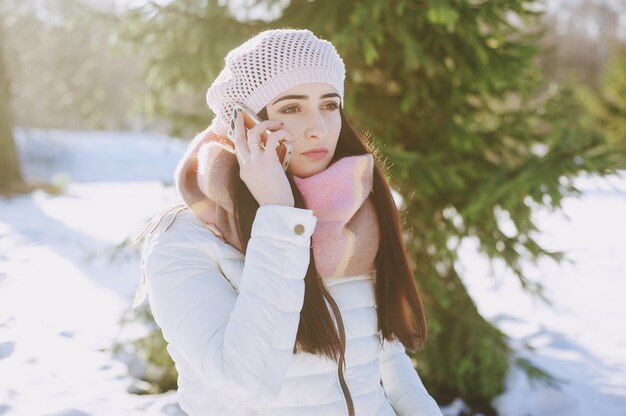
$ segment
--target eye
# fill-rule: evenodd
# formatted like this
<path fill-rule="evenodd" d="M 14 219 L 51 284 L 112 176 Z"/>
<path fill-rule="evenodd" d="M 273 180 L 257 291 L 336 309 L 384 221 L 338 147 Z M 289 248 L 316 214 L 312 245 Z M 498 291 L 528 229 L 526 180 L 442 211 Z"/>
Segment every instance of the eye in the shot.
<path fill-rule="evenodd" d="M 330 111 L 337 110 L 339 107 L 340 106 L 336 103 L 334 102 L 330 102 L 326 107 L 327 109 L 332 110 Z"/>
<path fill-rule="evenodd" d="M 292 106 L 290 106 L 283 109 L 280 112 L 284 114 L 288 114 L 296 112 L 295 110 L 298 110 L 298 106 L 296 105 Z"/>

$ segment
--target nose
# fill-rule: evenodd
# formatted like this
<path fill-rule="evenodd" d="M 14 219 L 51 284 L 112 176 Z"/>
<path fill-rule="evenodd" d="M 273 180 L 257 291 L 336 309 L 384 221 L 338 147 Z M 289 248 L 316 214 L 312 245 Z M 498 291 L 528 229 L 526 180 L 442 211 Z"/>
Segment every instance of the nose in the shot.
<path fill-rule="evenodd" d="M 312 116 L 310 122 L 309 127 L 306 131 L 305 136 L 306 134 L 307 139 L 314 141 L 318 141 L 324 138 L 327 133 L 327 129 L 324 122 L 323 115 L 319 112 L 315 112 Z"/>

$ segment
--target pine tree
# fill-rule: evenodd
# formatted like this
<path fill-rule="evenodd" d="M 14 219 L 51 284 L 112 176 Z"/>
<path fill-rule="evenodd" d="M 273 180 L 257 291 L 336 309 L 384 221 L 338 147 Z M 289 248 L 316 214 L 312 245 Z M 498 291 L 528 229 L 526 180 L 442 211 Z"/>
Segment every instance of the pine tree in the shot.
<path fill-rule="evenodd" d="M 578 99 L 582 102 L 588 116 L 586 120 L 591 126 L 605 134 L 608 140 L 617 150 L 616 156 L 621 159 L 620 164 L 622 168 L 626 168 L 626 44 L 616 48 L 607 63 L 603 72 L 599 78 L 599 87 L 595 89 L 585 85 L 579 85 L 576 91 Z"/>
<path fill-rule="evenodd" d="M 198 132 L 211 120 L 202 104 L 205 90 L 221 69 L 226 52 L 263 29 L 287 27 L 307 28 L 335 45 L 348 67 L 344 108 L 358 129 L 369 132 L 376 146 L 387 157 L 392 185 L 404 198 L 403 218 L 417 281 L 426 302 L 431 333 L 429 345 L 414 357 L 425 384 L 441 403 L 458 396 L 489 414 L 489 400 L 503 391 L 505 374 L 515 357 L 502 333 L 479 314 L 455 266 L 457 246 L 465 239 L 475 239 L 489 259 L 504 261 L 529 292 L 542 297 L 541 286 L 531 282 L 522 274 L 521 259 L 561 258 L 561 253 L 549 252 L 536 243 L 532 212 L 541 206 L 559 208 L 563 197 L 577 192 L 571 180 L 582 171 L 607 174 L 613 166 L 602 138 L 577 123 L 580 109 L 573 104 L 568 90 L 540 94 L 541 76 L 535 62 L 542 30 L 539 24 L 541 1 L 472 2 L 456 0 L 373 0 L 357 2 L 326 0 L 293 0 L 281 10 L 279 1 L 253 1 L 256 6 L 279 9 L 279 17 L 268 22 L 233 16 L 234 11 L 216 1 L 178 1 L 162 6 L 153 3 L 129 13 L 121 36 L 137 46 L 135 50 L 145 58 L 152 111 L 177 120 L 177 134 L 186 127 Z M 192 110 L 183 114 L 171 100 L 172 93 L 187 95 Z M 507 217 L 516 228 L 513 233 L 504 230 L 503 223 Z"/>
<path fill-rule="evenodd" d="M 4 58 L 4 48 L 3 23 L 0 18 L 0 193 L 12 193 L 19 189 L 24 185 L 12 129 L 12 122 L 10 102 L 10 80 Z"/>

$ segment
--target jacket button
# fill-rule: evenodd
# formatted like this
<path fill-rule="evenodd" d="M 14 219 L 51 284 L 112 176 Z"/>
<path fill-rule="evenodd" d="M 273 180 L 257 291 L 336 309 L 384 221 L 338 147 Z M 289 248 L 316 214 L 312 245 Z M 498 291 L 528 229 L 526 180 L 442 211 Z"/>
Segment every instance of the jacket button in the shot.
<path fill-rule="evenodd" d="M 299 235 L 303 234 L 305 229 L 303 225 L 299 224 L 297 224 L 294 228 L 294 232 L 298 235 Z"/>

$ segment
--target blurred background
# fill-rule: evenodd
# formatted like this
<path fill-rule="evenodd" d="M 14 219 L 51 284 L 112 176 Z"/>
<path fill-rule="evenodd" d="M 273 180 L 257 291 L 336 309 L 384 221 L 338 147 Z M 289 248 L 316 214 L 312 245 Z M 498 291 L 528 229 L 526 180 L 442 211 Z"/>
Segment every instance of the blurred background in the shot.
<path fill-rule="evenodd" d="M 626 2 L 619 0 L 372 0 L 359 2 L 330 0 L 0 0 L 0 415 L 184 414 L 175 402 L 176 372 L 146 302 L 137 311 L 130 308 L 140 276 L 140 245 L 132 242 L 151 216 L 179 201 L 173 186 L 173 171 L 189 140 L 208 125 L 213 117 L 205 102 L 205 91 L 222 68 L 226 53 L 261 30 L 282 27 L 307 28 L 335 45 L 347 66 L 345 109 L 353 124 L 376 146 L 398 196 L 415 275 L 427 307 L 430 335 L 427 347 L 412 356 L 415 367 L 446 415 L 626 415 L 626 334 L 623 327 L 626 261 Z"/>

